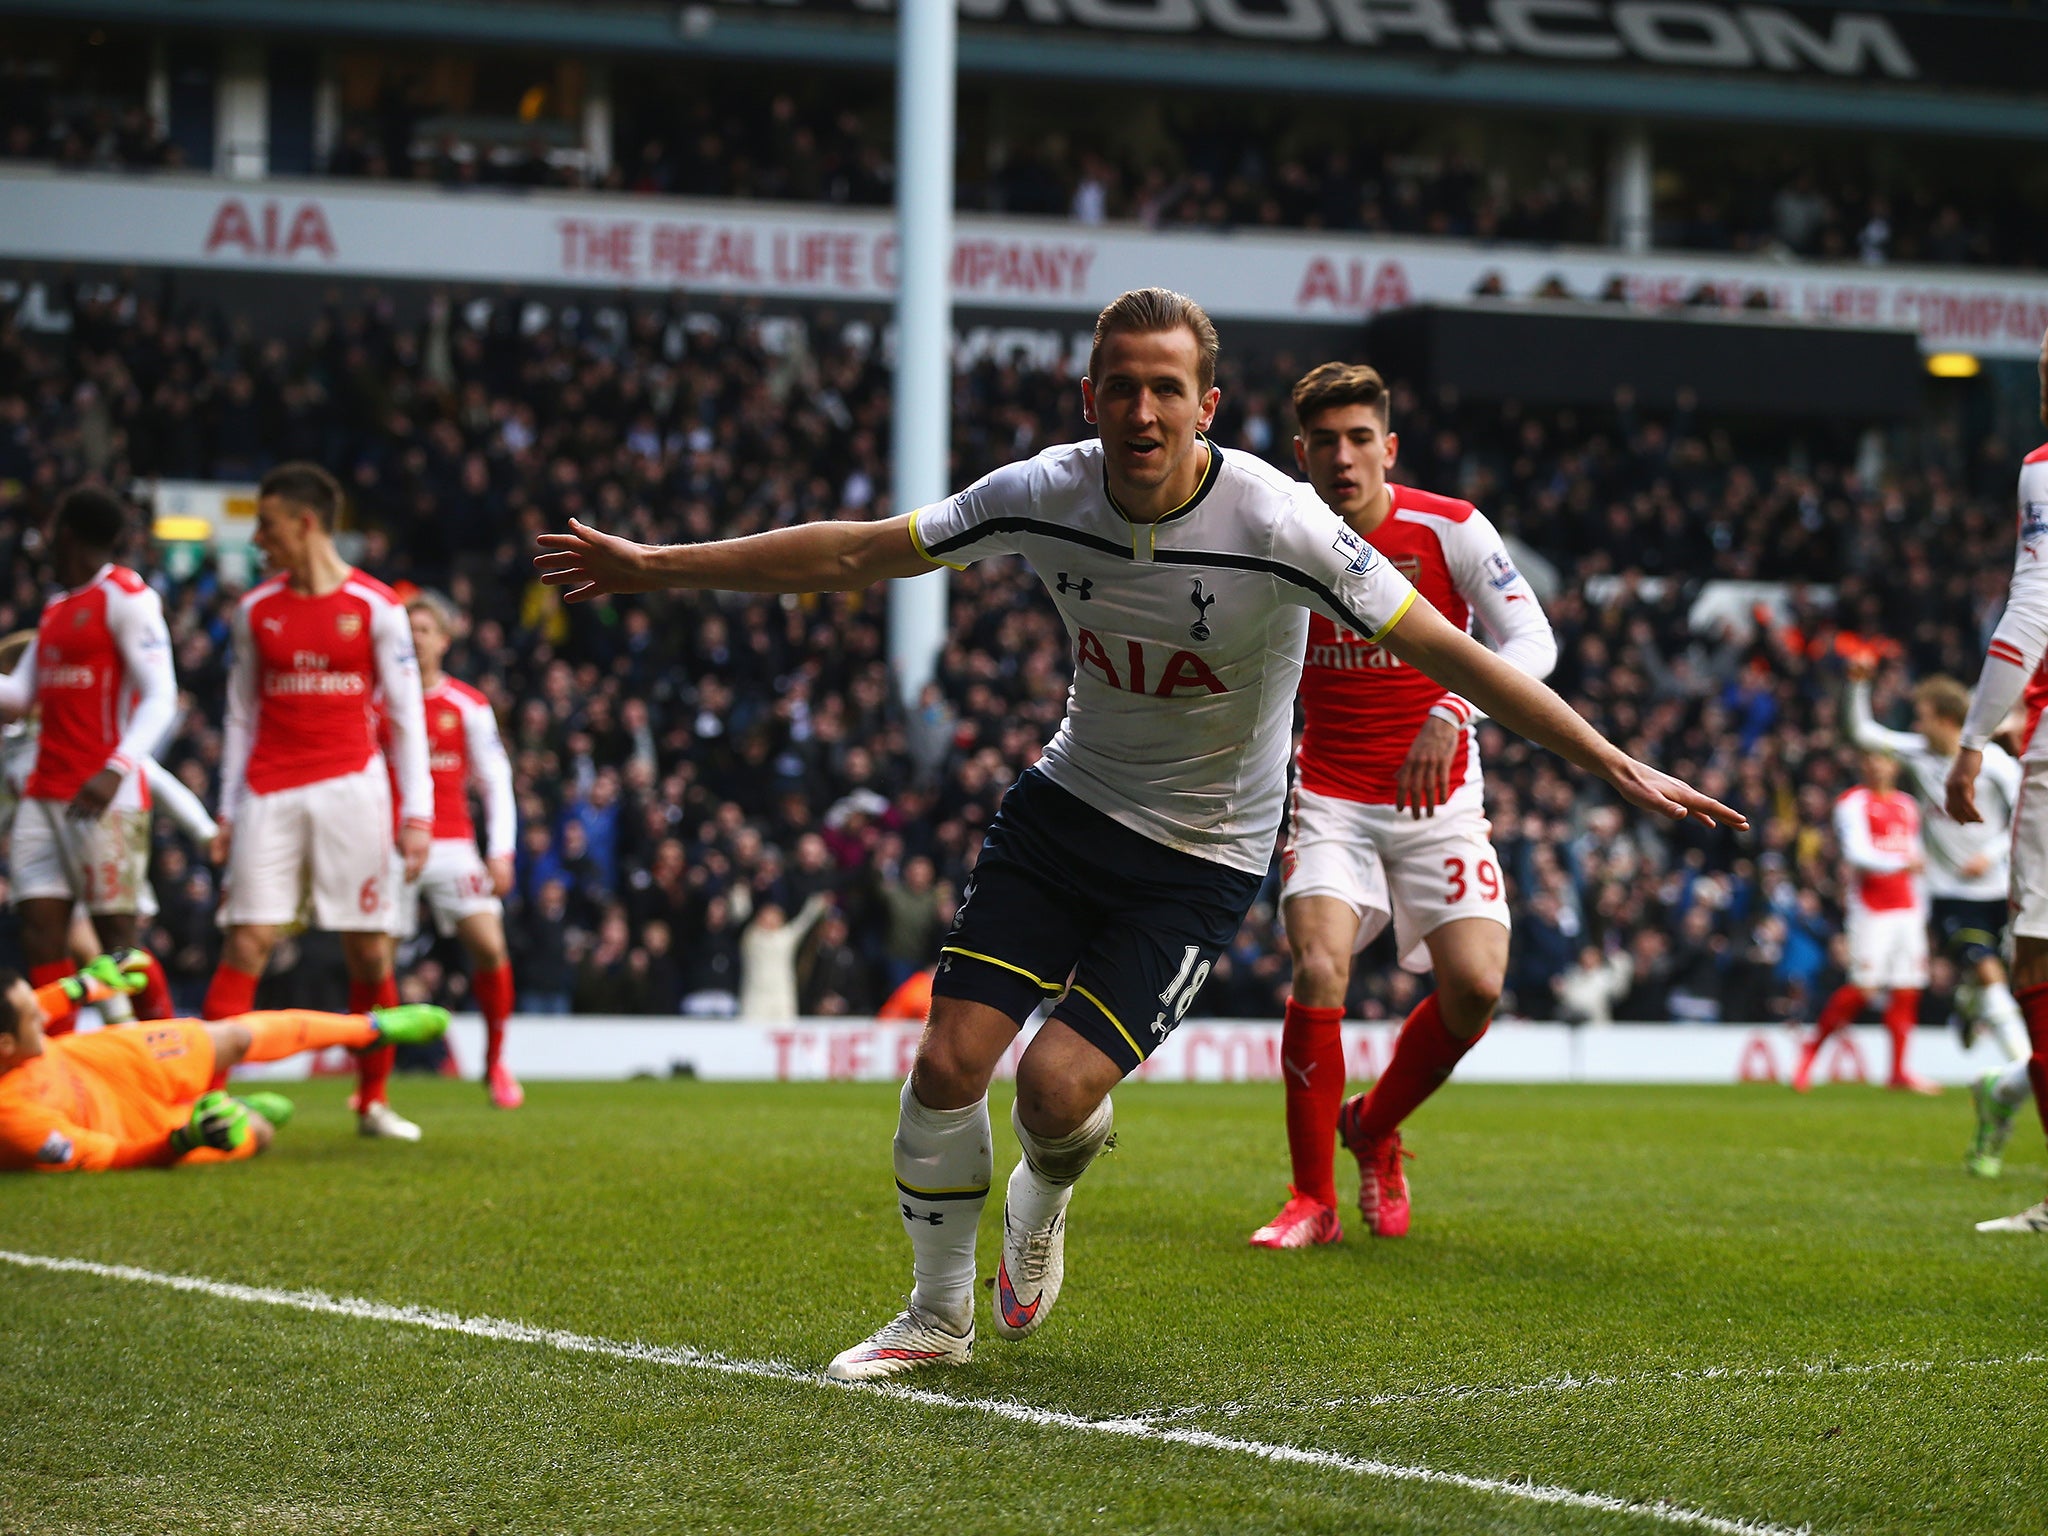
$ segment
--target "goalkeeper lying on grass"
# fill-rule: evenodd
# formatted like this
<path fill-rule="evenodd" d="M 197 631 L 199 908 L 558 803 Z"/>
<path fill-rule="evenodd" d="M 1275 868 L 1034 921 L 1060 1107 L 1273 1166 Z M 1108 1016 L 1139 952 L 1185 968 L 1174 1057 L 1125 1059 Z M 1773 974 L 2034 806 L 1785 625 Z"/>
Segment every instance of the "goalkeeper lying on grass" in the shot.
<path fill-rule="evenodd" d="M 271 1092 L 234 1096 L 209 1088 L 216 1075 L 243 1061 L 269 1061 L 337 1045 L 357 1050 L 430 1041 L 444 1033 L 449 1018 L 443 1009 L 415 1004 L 350 1016 L 306 1011 L 256 1012 L 221 1021 L 169 1020 L 113 1028 L 86 1035 L 45 1036 L 45 1026 L 89 1003 L 141 989 L 147 978 L 140 966 L 124 969 L 120 958 L 104 956 L 83 971 L 36 991 L 13 971 L 0 970 L 0 1170 L 86 1171 L 234 1160 L 261 1153 L 292 1112 L 291 1101 Z"/>

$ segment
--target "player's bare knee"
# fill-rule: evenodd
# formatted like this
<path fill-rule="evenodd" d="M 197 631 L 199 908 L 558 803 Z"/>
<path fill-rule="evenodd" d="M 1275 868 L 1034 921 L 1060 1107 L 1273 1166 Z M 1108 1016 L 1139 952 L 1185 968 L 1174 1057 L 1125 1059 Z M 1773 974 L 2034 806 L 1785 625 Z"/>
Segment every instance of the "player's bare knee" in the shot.
<path fill-rule="evenodd" d="M 1035 1136 L 1054 1139 L 1070 1135 L 1087 1119 L 1102 1097 L 1091 1088 L 1031 1063 L 1028 1059 L 1020 1064 L 1017 1085 L 1017 1113 L 1026 1128 Z"/>
<path fill-rule="evenodd" d="M 1339 956 L 1331 947 L 1311 940 L 1293 947 L 1294 974 L 1292 991 L 1297 1000 L 1309 1007 L 1333 1007 L 1342 1005 L 1349 980 L 1349 956 Z"/>
<path fill-rule="evenodd" d="M 1447 1029 L 1455 1035 L 1469 1036 L 1485 1025 L 1498 1005 L 1504 986 L 1504 975 L 1497 969 L 1489 967 L 1470 971 L 1447 974 L 1439 980 L 1439 1007 Z"/>
<path fill-rule="evenodd" d="M 911 1075 L 913 1091 L 920 1102 L 930 1109 L 961 1108 L 976 1101 L 986 1090 L 986 1076 L 972 1060 L 962 1041 L 952 1032 L 928 1026 L 919 1044 Z"/>
<path fill-rule="evenodd" d="M 375 983 L 383 981 L 393 970 L 390 942 L 383 933 L 349 933 L 341 935 L 344 963 L 351 980 L 361 983 Z"/>

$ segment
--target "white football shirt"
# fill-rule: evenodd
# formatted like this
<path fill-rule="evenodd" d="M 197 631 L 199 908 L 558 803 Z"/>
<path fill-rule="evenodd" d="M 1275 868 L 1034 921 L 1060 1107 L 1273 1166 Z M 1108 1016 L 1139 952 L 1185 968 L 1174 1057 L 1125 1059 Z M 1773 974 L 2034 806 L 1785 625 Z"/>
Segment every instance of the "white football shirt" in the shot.
<path fill-rule="evenodd" d="M 1109 494 L 1100 439 L 1056 447 L 992 473 L 952 498 L 912 513 L 910 533 L 920 554 L 957 569 L 990 555 L 1021 553 L 1047 587 L 1074 641 L 1075 674 L 1065 716 L 1037 765 L 1052 781 L 1119 823 L 1166 846 L 1252 874 L 1268 869 L 1284 805 L 1293 710 L 1311 608 L 1374 642 L 1385 637 L 1416 597 L 1408 580 L 1318 501 L 1299 496 L 1297 483 L 1252 455 L 1205 444 L 1207 471 L 1191 499 L 1157 523 L 1133 523 Z"/>

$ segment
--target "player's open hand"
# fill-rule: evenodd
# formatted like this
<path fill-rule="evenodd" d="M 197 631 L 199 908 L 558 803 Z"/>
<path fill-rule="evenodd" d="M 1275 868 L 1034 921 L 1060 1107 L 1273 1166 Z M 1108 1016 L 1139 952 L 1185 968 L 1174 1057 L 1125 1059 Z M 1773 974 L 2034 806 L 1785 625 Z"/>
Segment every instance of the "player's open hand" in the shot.
<path fill-rule="evenodd" d="M 1980 822 L 1982 818 L 1976 804 L 1976 782 L 1982 767 L 1982 750 L 1965 747 L 1959 750 L 1947 777 L 1945 788 L 1945 799 L 1947 812 L 1957 823 L 1968 824 Z"/>
<path fill-rule="evenodd" d="M 1426 718 L 1396 776 L 1396 808 L 1409 811 L 1413 818 L 1433 817 L 1435 810 L 1449 798 L 1453 768 L 1464 739 L 1463 729 L 1433 715 Z"/>
<path fill-rule="evenodd" d="M 1750 823 L 1736 810 L 1710 797 L 1681 780 L 1625 755 L 1608 777 L 1618 792 L 1634 806 L 1673 821 L 1689 820 L 1745 831 Z"/>
<path fill-rule="evenodd" d="M 567 533 L 542 533 L 537 540 L 543 552 L 534 561 L 543 584 L 565 588 L 565 601 L 579 602 L 613 594 L 653 591 L 659 584 L 650 566 L 651 547 L 598 530 L 572 518 Z"/>
<path fill-rule="evenodd" d="M 122 776 L 119 770 L 109 767 L 97 772 L 82 785 L 69 804 L 68 813 L 72 819 L 80 821 L 94 821 L 102 817 L 120 787 Z"/>
<path fill-rule="evenodd" d="M 218 830 L 208 846 L 207 856 L 210 863 L 217 867 L 225 867 L 228 861 L 232 845 L 232 829 L 229 823 L 222 821 L 218 823 Z"/>

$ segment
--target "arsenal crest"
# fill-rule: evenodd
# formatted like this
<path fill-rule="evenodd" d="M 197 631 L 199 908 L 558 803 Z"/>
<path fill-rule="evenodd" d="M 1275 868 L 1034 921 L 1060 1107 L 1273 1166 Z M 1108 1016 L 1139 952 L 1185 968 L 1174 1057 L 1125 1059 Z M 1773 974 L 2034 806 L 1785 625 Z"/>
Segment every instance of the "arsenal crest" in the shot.
<path fill-rule="evenodd" d="M 343 639 L 354 639 L 362 630 L 362 620 L 359 614 L 348 612 L 337 616 L 336 626 L 337 634 Z"/>
<path fill-rule="evenodd" d="M 454 711 L 441 711 L 438 716 L 437 724 L 439 729 L 444 732 L 454 732 L 460 728 L 460 718 Z"/>

